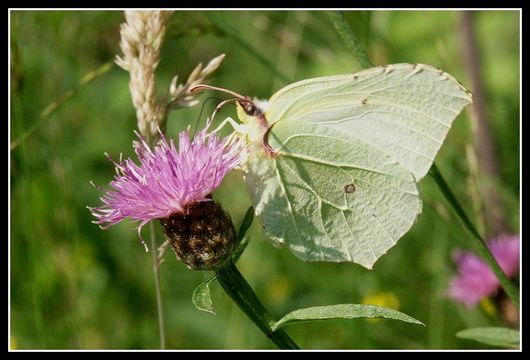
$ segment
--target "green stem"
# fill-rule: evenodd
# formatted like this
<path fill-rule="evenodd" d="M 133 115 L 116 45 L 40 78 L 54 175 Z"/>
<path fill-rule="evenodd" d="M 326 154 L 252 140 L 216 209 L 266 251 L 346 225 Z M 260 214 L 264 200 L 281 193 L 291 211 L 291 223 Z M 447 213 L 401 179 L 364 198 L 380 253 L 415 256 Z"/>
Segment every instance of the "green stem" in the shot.
<path fill-rule="evenodd" d="M 339 11 L 327 11 L 329 17 L 333 23 L 335 28 L 345 43 L 349 48 L 352 52 L 355 57 L 358 61 L 362 68 L 369 68 L 373 67 L 373 65 L 369 58 L 369 57 L 360 41 L 354 33 L 344 17 L 343 13 Z"/>
<path fill-rule="evenodd" d="M 153 267 L 155 286 L 157 305 L 158 323 L 159 327 L 160 347 L 161 349 L 165 349 L 165 333 L 164 320 L 162 300 L 160 284 L 159 265 L 154 224 L 152 221 L 149 225 L 150 227 L 150 238 Z"/>
<path fill-rule="evenodd" d="M 271 327 L 275 322 L 271 315 L 266 310 L 250 286 L 232 262 L 229 263 L 216 271 L 217 279 L 225 291 L 246 315 L 253 321 L 255 325 L 281 349 L 300 349 L 297 345 L 287 334 L 282 328 L 273 332 Z"/>
<path fill-rule="evenodd" d="M 466 229 L 472 236 L 477 253 L 485 260 L 494 273 L 504 289 L 518 309 L 519 307 L 519 295 L 516 289 L 506 276 L 491 253 L 485 242 L 472 223 L 441 174 L 434 162 L 430 174 L 435 180 L 442 193 L 453 208 Z M 328 14 L 334 25 L 346 44 L 350 49 L 363 68 L 368 68 L 373 66 L 367 54 L 362 45 L 355 35 L 341 12 L 329 11 Z"/>
<path fill-rule="evenodd" d="M 488 264 L 495 274 L 501 285 L 518 309 L 519 307 L 519 293 L 504 273 L 488 248 L 484 240 L 478 232 L 471 221 L 466 214 L 461 204 L 460 204 L 439 170 L 436 164 L 433 164 L 429 173 L 434 179 L 436 183 L 447 200 L 457 214 L 467 231 L 471 234 L 471 238 L 475 240 L 474 243 L 476 251 Z"/>
<path fill-rule="evenodd" d="M 210 19 L 214 25 L 222 34 L 227 36 L 231 38 L 239 45 L 242 50 L 247 51 L 251 55 L 255 57 L 260 63 L 282 81 L 285 83 L 291 83 L 290 79 L 283 74 L 278 71 L 277 67 L 273 64 L 254 47 L 250 42 L 246 40 L 241 36 L 241 32 L 233 28 L 227 23 L 223 19 L 217 12 L 211 12 L 208 14 Z"/>
<path fill-rule="evenodd" d="M 154 223 L 152 220 L 149 225 L 150 239 L 150 243 L 152 259 L 153 270 L 155 290 L 156 295 L 157 307 L 157 314 L 159 330 L 160 347 L 163 351 L 165 348 L 165 331 L 162 298 L 160 282 L 160 273 L 159 268 L 160 264 L 158 251 L 157 247 L 155 229 Z M 147 131 L 146 139 L 151 149 L 154 148 L 155 139 L 151 138 L 151 133 Z"/>
<path fill-rule="evenodd" d="M 114 60 L 111 60 L 98 68 L 84 75 L 79 82 L 77 86 L 64 93 L 57 99 L 48 105 L 40 114 L 40 118 L 34 125 L 18 138 L 11 142 L 10 149 L 12 151 L 22 143 L 38 129 L 48 118 L 52 114 L 71 98 L 84 86 L 105 74 L 110 70 L 111 70 L 114 64 Z"/>

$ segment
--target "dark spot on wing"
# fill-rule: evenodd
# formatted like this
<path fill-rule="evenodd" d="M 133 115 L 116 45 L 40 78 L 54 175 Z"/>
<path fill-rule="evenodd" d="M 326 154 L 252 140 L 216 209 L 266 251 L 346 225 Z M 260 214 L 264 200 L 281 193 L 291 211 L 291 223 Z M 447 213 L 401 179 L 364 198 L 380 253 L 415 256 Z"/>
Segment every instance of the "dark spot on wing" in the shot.
<path fill-rule="evenodd" d="M 361 103 L 363 104 L 361 105 L 367 105 L 368 99 L 366 98 L 364 99 L 363 99 Z"/>
<path fill-rule="evenodd" d="M 412 67 L 413 70 L 415 70 L 418 65 L 419 64 L 413 64 Z"/>
<path fill-rule="evenodd" d="M 354 75 L 353 78 L 355 80 L 359 79 L 358 78 L 358 75 Z"/>
<path fill-rule="evenodd" d="M 355 187 L 353 183 L 349 184 L 348 184 L 344 186 L 344 189 L 345 193 L 351 193 L 355 192 Z"/>

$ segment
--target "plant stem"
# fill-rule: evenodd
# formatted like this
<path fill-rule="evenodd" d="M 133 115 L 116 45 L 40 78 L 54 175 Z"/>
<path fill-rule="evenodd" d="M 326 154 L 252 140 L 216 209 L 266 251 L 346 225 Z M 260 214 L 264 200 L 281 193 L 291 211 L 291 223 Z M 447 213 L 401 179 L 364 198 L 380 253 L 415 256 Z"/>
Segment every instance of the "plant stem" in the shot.
<path fill-rule="evenodd" d="M 77 86 L 62 94 L 61 96 L 51 103 L 40 113 L 39 120 L 23 134 L 11 142 L 10 149 L 12 151 L 22 143 L 38 129 L 48 118 L 52 114 L 71 98 L 84 86 L 105 74 L 110 70 L 111 70 L 114 64 L 114 60 L 111 60 L 94 70 L 84 75 L 79 82 Z"/>
<path fill-rule="evenodd" d="M 253 321 L 255 325 L 281 349 L 300 349 L 297 345 L 287 334 L 282 328 L 273 332 L 271 327 L 275 322 L 271 315 L 266 310 L 248 283 L 238 270 L 231 260 L 229 263 L 216 271 L 217 279 L 225 291 L 246 315 Z"/>
<path fill-rule="evenodd" d="M 457 214 L 459 218 L 473 238 L 476 251 L 487 263 L 494 273 L 505 291 L 511 299 L 518 309 L 519 307 L 519 296 L 518 292 L 510 281 L 506 276 L 493 256 L 486 244 L 484 240 L 478 232 L 466 214 L 463 208 L 456 198 L 452 191 L 440 172 L 436 164 L 433 164 L 429 173 L 434 179 L 436 183 L 447 200 Z"/>
<path fill-rule="evenodd" d="M 160 341 L 160 348 L 165 350 L 165 337 L 164 322 L 162 301 L 160 285 L 160 279 L 159 275 L 156 240 L 155 231 L 153 222 L 149 223 L 150 230 L 150 234 L 151 250 L 153 265 L 154 276 L 156 293 L 157 305 L 158 320 Z"/>
<path fill-rule="evenodd" d="M 476 251 L 487 263 L 492 270 L 504 289 L 518 309 L 519 307 L 519 296 L 518 292 L 506 276 L 491 253 L 485 242 L 472 223 L 441 174 L 434 162 L 429 173 L 434 179 L 443 194 L 473 238 Z M 361 44 L 344 18 L 343 13 L 331 11 L 328 14 L 335 26 L 335 27 L 343 39 L 363 68 L 368 68 L 373 66 L 366 52 Z"/>
<path fill-rule="evenodd" d="M 258 51 L 254 45 L 241 36 L 241 32 L 236 29 L 232 28 L 228 23 L 223 20 L 223 17 L 219 16 L 214 12 L 208 12 L 209 19 L 213 22 L 214 27 L 222 34 L 227 36 L 233 40 L 239 45 L 241 49 L 247 52 L 252 56 L 256 58 L 261 64 L 271 72 L 278 78 L 285 83 L 289 83 L 292 81 L 283 74 L 278 71 L 277 67 L 273 64 L 264 56 Z"/>
<path fill-rule="evenodd" d="M 467 70 L 470 75 L 473 97 L 473 111 L 470 112 L 470 117 L 474 139 L 476 146 L 476 154 L 479 169 L 490 179 L 497 179 L 499 175 L 499 163 L 495 146 L 492 136 L 492 131 L 489 120 L 486 106 L 487 102 L 485 89 L 481 74 L 481 66 L 479 46 L 475 28 L 475 13 L 472 11 L 465 11 L 461 12 L 461 20 L 462 49 Z M 503 233 L 507 228 L 503 214 L 503 205 L 499 197 L 498 191 L 495 191 L 491 182 L 478 183 L 482 201 L 483 202 L 479 204 L 484 215 L 491 234 L 496 235 Z M 484 207 L 482 204 L 488 204 Z"/>
<path fill-rule="evenodd" d="M 373 65 L 369 58 L 369 57 L 363 46 L 357 37 L 354 33 L 344 17 L 343 13 L 339 11 L 327 11 L 329 17 L 333 23 L 335 28 L 345 43 L 349 48 L 352 52 L 355 57 L 358 61 L 362 68 L 369 68 L 373 67 Z"/>

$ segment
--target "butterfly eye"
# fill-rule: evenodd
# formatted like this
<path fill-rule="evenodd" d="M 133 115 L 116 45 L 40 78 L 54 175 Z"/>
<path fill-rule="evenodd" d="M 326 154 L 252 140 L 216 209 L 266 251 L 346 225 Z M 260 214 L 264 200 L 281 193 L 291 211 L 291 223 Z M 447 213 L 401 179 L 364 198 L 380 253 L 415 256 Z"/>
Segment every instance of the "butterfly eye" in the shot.
<path fill-rule="evenodd" d="M 257 109 L 255 105 L 251 102 L 245 102 L 241 104 L 246 114 L 250 116 L 255 116 L 257 113 Z"/>

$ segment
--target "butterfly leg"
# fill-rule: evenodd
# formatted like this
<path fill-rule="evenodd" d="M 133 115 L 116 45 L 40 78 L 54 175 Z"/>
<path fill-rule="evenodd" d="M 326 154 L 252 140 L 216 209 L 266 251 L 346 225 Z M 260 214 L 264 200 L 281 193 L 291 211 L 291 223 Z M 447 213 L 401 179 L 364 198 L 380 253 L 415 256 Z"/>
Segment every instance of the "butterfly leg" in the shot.
<path fill-rule="evenodd" d="M 243 124 L 238 124 L 235 120 L 230 117 L 228 117 L 223 121 L 222 121 L 220 125 L 215 129 L 211 132 L 213 134 L 223 129 L 227 124 L 231 125 L 235 132 L 241 135 L 245 134 L 245 125 Z"/>

